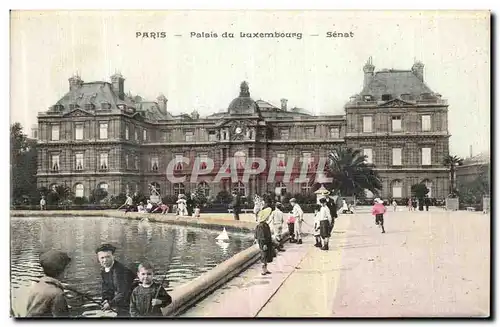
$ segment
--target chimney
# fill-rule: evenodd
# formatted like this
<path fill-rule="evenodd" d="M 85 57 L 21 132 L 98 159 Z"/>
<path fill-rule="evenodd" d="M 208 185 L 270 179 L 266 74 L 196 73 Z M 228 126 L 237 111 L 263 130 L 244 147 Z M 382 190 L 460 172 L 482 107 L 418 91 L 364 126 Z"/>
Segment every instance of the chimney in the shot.
<path fill-rule="evenodd" d="M 161 112 L 165 114 L 167 113 L 167 105 L 168 99 L 162 94 L 160 94 L 157 98 L 158 105 L 160 109 Z"/>
<path fill-rule="evenodd" d="M 287 102 L 288 100 L 283 98 L 282 100 L 281 98 L 281 110 L 286 111 L 287 111 Z"/>
<path fill-rule="evenodd" d="M 413 65 L 411 69 L 413 73 L 419 80 L 423 82 L 424 78 L 424 65 L 422 62 L 418 61 L 416 61 Z"/>
<path fill-rule="evenodd" d="M 77 89 L 81 87 L 83 83 L 83 81 L 78 74 L 76 74 L 74 75 L 68 79 L 69 83 L 69 90 L 72 91 Z"/>
<path fill-rule="evenodd" d="M 125 93 L 124 90 L 124 80 L 123 76 L 119 73 L 115 73 L 115 74 L 111 76 L 111 78 L 112 86 L 113 90 L 120 100 L 124 100 Z"/>
<path fill-rule="evenodd" d="M 470 146 L 470 150 L 469 148 L 470 152 L 470 157 L 472 158 L 473 157 L 472 148 L 472 143 Z"/>
<path fill-rule="evenodd" d="M 370 56 L 367 62 L 363 67 L 364 75 L 364 82 L 363 87 L 365 88 L 369 85 L 373 78 L 374 74 L 375 67 L 372 63 L 372 57 Z"/>

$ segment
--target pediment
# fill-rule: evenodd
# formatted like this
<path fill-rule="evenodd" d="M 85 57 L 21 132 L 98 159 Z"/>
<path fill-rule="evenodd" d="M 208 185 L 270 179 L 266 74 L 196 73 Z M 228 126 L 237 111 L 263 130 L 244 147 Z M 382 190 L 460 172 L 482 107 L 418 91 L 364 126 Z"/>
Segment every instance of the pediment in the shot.
<path fill-rule="evenodd" d="M 381 107 L 401 107 L 414 106 L 414 104 L 400 99 L 392 99 L 378 106 Z"/>
<path fill-rule="evenodd" d="M 85 110 L 78 108 L 77 108 L 63 115 L 63 117 L 83 117 L 94 116 L 94 114 Z"/>

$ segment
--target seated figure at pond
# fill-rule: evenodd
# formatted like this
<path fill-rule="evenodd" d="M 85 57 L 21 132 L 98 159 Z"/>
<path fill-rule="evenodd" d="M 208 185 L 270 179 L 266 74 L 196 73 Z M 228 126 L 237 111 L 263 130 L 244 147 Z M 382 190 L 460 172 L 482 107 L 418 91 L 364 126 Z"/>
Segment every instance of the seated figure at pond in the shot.
<path fill-rule="evenodd" d="M 51 250 L 40 255 L 40 264 L 45 274 L 38 283 L 33 286 L 29 293 L 27 307 L 27 317 L 69 317 L 69 309 L 64 294 L 64 289 L 59 279 L 63 274 L 65 269 L 71 260 L 65 252 Z"/>
<path fill-rule="evenodd" d="M 150 213 L 153 209 L 153 205 L 151 201 L 152 200 L 147 200 L 146 211 L 146 212 Z"/>
<path fill-rule="evenodd" d="M 137 207 L 137 211 L 140 213 L 146 213 L 146 210 L 144 206 L 143 202 L 140 202 L 138 206 Z"/>
<path fill-rule="evenodd" d="M 162 316 L 161 308 L 167 306 L 172 303 L 172 299 L 163 287 L 162 285 L 155 282 L 153 280 L 154 273 L 152 265 L 148 263 L 142 263 L 139 265 L 137 274 L 140 283 L 132 292 L 130 303 L 130 317 L 157 317 Z"/>
<path fill-rule="evenodd" d="M 199 218 L 200 216 L 201 209 L 200 209 L 199 205 L 196 205 L 196 206 L 193 213 L 193 218 Z"/>
<path fill-rule="evenodd" d="M 169 210 L 169 209 L 168 205 L 160 201 L 158 205 L 159 206 L 154 207 L 152 211 L 150 212 L 155 213 L 167 214 Z"/>
<path fill-rule="evenodd" d="M 114 253 L 116 249 L 113 245 L 107 244 L 103 244 L 95 250 L 101 267 L 102 289 L 102 303 L 101 308 L 103 311 L 112 310 L 116 311 L 118 316 L 129 316 L 130 297 L 133 287 L 133 283 L 135 278 L 135 274 L 121 263 L 115 260 Z"/>

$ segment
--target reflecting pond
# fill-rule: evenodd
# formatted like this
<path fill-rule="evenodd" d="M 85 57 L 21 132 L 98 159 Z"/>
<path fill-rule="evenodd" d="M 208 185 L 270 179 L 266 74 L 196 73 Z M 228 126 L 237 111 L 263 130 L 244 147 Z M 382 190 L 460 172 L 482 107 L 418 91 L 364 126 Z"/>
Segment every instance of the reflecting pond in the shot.
<path fill-rule="evenodd" d="M 25 301 L 18 294 L 25 294 L 26 289 L 39 279 L 43 273 L 38 260 L 39 254 L 50 249 L 56 249 L 68 252 L 72 260 L 68 267 L 63 281 L 76 289 L 92 294 L 96 300 L 100 300 L 100 270 L 94 249 L 102 243 L 110 243 L 118 247 L 114 258 L 134 270 L 141 261 L 151 262 L 155 268 L 156 279 L 161 280 L 166 273 L 167 277 L 165 287 L 169 290 L 199 276 L 239 252 L 251 246 L 253 242 L 252 235 L 241 233 L 230 233 L 230 243 L 221 243 L 216 241 L 219 231 L 196 228 L 175 226 L 159 223 L 141 222 L 133 220 L 91 217 L 56 217 L 54 218 L 11 218 L 11 285 L 14 307 Z M 67 295 L 73 314 L 80 315 L 89 310 L 98 309 L 91 302 L 68 292 Z"/>

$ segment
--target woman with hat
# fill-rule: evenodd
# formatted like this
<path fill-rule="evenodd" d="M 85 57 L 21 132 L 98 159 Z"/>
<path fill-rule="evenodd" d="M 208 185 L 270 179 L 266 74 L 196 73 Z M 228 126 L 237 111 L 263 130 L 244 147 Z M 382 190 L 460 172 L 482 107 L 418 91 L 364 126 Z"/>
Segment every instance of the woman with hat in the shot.
<path fill-rule="evenodd" d="M 114 259 L 114 253 L 116 249 L 112 244 L 103 244 L 95 250 L 101 267 L 102 287 L 102 310 L 105 311 L 115 307 L 118 316 L 129 316 L 130 297 L 135 277 L 135 274 L 129 269 L 119 262 Z"/>
<path fill-rule="evenodd" d="M 261 275 L 271 274 L 270 273 L 267 268 L 268 263 L 272 262 L 274 255 L 272 236 L 270 228 L 267 221 L 271 215 L 272 210 L 268 203 L 266 203 L 266 208 L 262 210 L 258 213 L 258 224 L 255 230 L 255 239 L 258 245 L 259 245 L 261 262 L 262 262 L 262 270 Z"/>
<path fill-rule="evenodd" d="M 323 242 L 322 250 L 329 250 L 329 239 L 331 234 L 332 218 L 330 210 L 327 206 L 327 202 L 326 198 L 320 198 L 319 201 L 321 206 L 318 217 L 320 230 L 320 236 Z"/>

